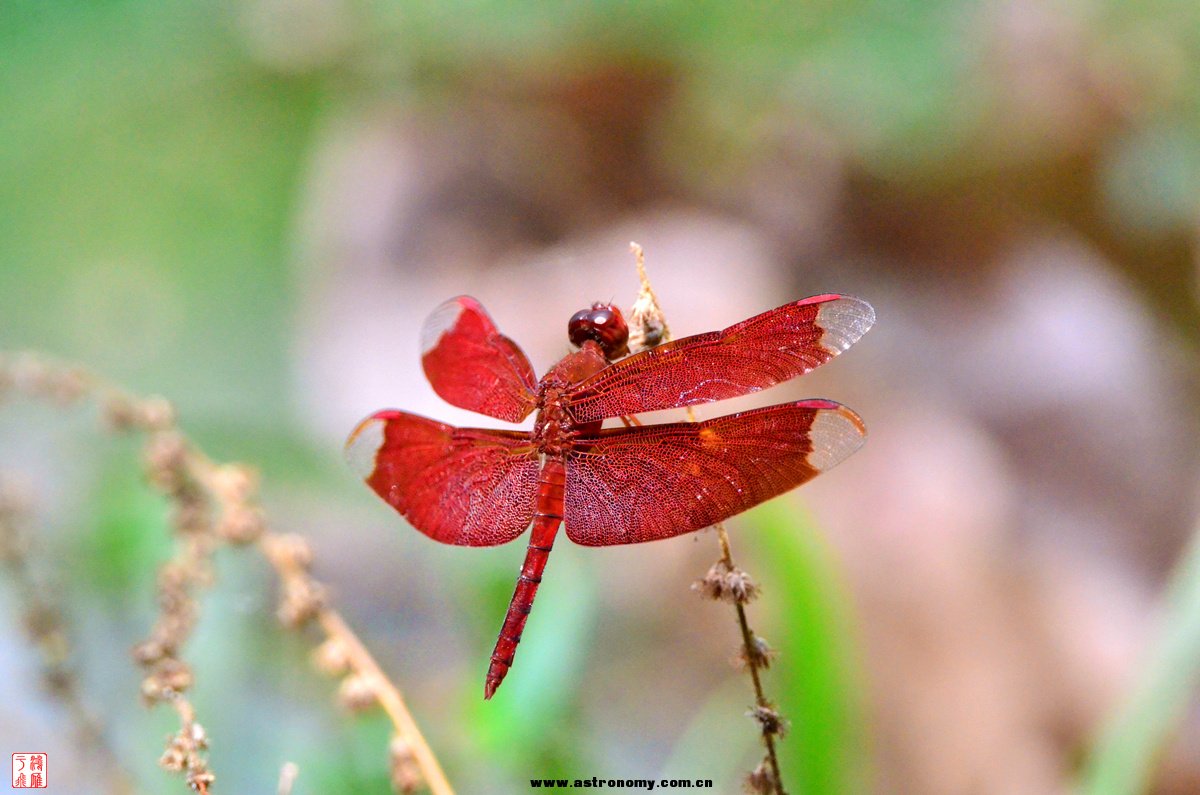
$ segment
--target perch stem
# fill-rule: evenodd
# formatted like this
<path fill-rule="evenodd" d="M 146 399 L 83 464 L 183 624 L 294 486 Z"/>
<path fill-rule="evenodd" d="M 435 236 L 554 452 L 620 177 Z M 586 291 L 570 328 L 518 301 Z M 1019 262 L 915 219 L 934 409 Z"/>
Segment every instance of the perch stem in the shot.
<path fill-rule="evenodd" d="M 424 778 L 434 795 L 455 795 L 435 755 L 423 736 L 398 690 L 382 671 L 370 653 L 338 613 L 332 609 L 323 608 L 316 617 L 325 633 L 332 638 L 337 638 L 344 646 L 350 659 L 350 665 L 359 675 L 367 678 L 371 683 L 381 707 L 389 717 L 399 734 L 410 742 L 412 751 Z"/>
<path fill-rule="evenodd" d="M 645 267 L 644 247 L 632 241 L 630 247 L 634 255 L 640 283 L 639 295 L 630 314 L 631 336 L 630 345 L 641 349 L 670 341 L 671 335 L 666 320 L 650 283 Z M 744 656 L 751 675 L 757 712 L 773 711 L 764 691 L 760 669 L 762 654 L 758 652 L 754 634 L 749 624 L 744 603 L 749 597 L 743 593 L 734 603 L 743 646 Z M 776 750 L 777 729 L 769 729 L 764 725 L 761 734 L 766 748 L 771 777 L 771 786 L 776 795 L 785 795 Z M 721 553 L 720 561 L 726 573 L 736 571 L 729 536 L 722 522 L 713 525 L 716 531 Z M 689 422 L 697 422 L 693 408 L 689 406 L 686 413 Z M 635 424 L 635 418 L 628 418 L 626 425 Z"/>

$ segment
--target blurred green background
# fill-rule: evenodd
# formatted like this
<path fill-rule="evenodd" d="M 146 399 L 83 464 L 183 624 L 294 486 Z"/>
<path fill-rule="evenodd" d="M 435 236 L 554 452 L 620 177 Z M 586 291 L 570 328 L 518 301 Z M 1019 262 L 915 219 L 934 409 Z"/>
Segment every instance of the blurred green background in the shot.
<path fill-rule="evenodd" d="M 1162 591 L 1194 525 L 1197 503 L 1197 233 L 1200 209 L 1200 6 L 1178 2 L 854 2 L 767 9 L 716 3 L 401 3 L 336 0 L 0 2 L 0 345 L 74 359 L 137 391 L 170 397 L 186 430 L 214 457 L 258 466 L 273 526 L 312 537 L 318 575 L 403 691 L 459 793 L 524 792 L 530 777 L 711 777 L 727 793 L 758 760 L 749 681 L 731 666 L 738 637 L 732 612 L 687 590 L 718 554 L 710 534 L 619 550 L 557 546 L 513 673 L 492 703 L 480 698 L 487 660 L 523 550 L 440 548 L 389 513 L 341 464 L 340 442 L 361 416 L 389 404 L 461 424 L 489 424 L 439 404 L 419 372 L 416 341 L 423 317 L 446 297 L 471 292 L 543 370 L 566 351 L 565 319 L 596 298 L 628 306 L 638 288 L 627 241 L 645 244 L 651 276 L 677 336 L 715 329 L 801 296 L 840 290 L 870 299 L 880 316 L 874 332 L 831 367 L 735 408 L 819 394 L 851 404 L 872 428 L 867 448 L 815 484 L 732 523 L 735 555 L 764 587 L 751 621 L 781 653 L 766 686 L 792 724 L 780 761 L 791 793 L 918 793 L 1111 791 L 1088 749 L 1157 666 L 1161 637 L 1176 637 L 1165 705 L 1142 731 L 1154 766 L 1121 765 L 1157 794 L 1200 791 L 1200 716 L 1194 696 L 1196 616 L 1163 608 Z M 171 715 L 142 710 L 127 650 L 152 622 L 154 569 L 170 551 L 161 502 L 143 487 L 134 445 L 94 434 L 94 418 L 13 402 L 0 411 L 0 471 L 34 486 L 39 564 L 62 589 L 87 694 L 144 792 L 184 788 L 154 766 Z M 300 763 L 296 792 L 387 791 L 385 722 L 340 717 L 303 641 L 274 627 L 270 573 L 254 557 L 225 550 L 192 647 L 199 718 L 210 733 L 217 792 L 270 791 L 285 759 Z M 49 750 L 60 791 L 95 791 L 52 702 L 40 695 L 11 589 L 0 589 L 0 751 Z"/>

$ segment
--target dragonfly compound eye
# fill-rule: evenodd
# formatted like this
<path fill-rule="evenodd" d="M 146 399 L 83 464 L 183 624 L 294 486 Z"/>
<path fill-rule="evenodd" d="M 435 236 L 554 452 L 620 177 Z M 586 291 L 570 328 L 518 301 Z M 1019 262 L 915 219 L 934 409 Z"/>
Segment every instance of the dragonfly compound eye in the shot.
<path fill-rule="evenodd" d="M 573 315 L 568 324 L 569 340 L 576 346 L 582 346 L 586 340 L 593 340 L 600 345 L 606 358 L 612 360 L 628 353 L 628 327 L 622 314 L 616 306 L 597 302 L 589 309 L 582 310 Z"/>

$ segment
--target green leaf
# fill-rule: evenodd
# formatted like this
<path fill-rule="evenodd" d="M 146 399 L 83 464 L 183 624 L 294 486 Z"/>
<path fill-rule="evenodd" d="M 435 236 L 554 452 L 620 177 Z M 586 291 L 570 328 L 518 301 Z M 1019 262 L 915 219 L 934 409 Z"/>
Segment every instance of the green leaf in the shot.
<path fill-rule="evenodd" d="M 1100 734 L 1082 772 L 1080 791 L 1086 795 L 1132 795 L 1146 790 L 1156 761 L 1195 694 L 1200 677 L 1200 534 L 1199 530 L 1167 589 L 1165 617 L 1160 638 L 1150 652 L 1139 679 Z"/>

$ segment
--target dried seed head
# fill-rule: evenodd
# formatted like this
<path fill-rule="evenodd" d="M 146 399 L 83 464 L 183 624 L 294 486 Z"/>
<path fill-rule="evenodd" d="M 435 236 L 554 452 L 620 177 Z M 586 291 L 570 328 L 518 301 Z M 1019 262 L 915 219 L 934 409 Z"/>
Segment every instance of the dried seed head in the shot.
<path fill-rule="evenodd" d="M 311 566 L 313 559 L 312 549 L 308 541 L 302 536 L 295 534 L 280 534 L 274 538 L 274 548 L 280 556 L 298 568 L 307 571 Z"/>
<path fill-rule="evenodd" d="M 177 560 L 168 560 L 159 567 L 157 578 L 157 584 L 160 592 L 174 593 L 186 590 L 190 583 L 191 579 L 190 569 L 182 562 Z"/>
<path fill-rule="evenodd" d="M 670 333 L 666 323 L 665 316 L 658 303 L 645 270 L 644 251 L 639 244 L 631 242 L 630 247 L 635 256 L 640 283 L 639 293 L 628 316 L 629 334 L 629 350 L 634 353 L 656 346 L 670 339 Z"/>
<path fill-rule="evenodd" d="M 172 738 L 169 742 L 164 752 L 159 761 L 159 765 L 169 772 L 178 773 L 183 771 L 186 765 L 188 753 L 176 740 L 178 738 Z"/>
<path fill-rule="evenodd" d="M 734 568 L 727 573 L 724 585 L 730 601 L 745 604 L 757 597 L 759 592 L 758 586 L 754 583 L 749 574 L 742 570 Z"/>
<path fill-rule="evenodd" d="M 150 674 L 142 680 L 140 687 L 140 692 L 143 703 L 148 707 L 164 699 L 163 687 L 155 674 Z"/>
<path fill-rule="evenodd" d="M 173 612 L 161 614 L 159 619 L 153 630 L 152 640 L 161 646 L 162 656 L 174 656 L 177 651 L 186 641 L 191 632 L 198 614 L 195 604 L 188 602 L 181 605 L 179 609 Z"/>
<path fill-rule="evenodd" d="M 161 657 L 165 658 L 178 657 L 177 652 L 188 640 L 199 618 L 199 605 L 190 599 L 186 594 L 182 594 L 174 605 L 169 610 L 164 607 L 147 641 L 161 647 Z M 145 653 L 150 654 L 155 650 L 148 648 Z M 160 605 L 164 603 L 160 594 Z"/>
<path fill-rule="evenodd" d="M 152 435 L 146 447 L 145 456 L 147 462 L 152 468 L 171 469 L 177 469 L 182 467 L 186 461 L 187 447 L 186 440 L 180 433 L 169 431 L 162 431 Z"/>
<path fill-rule="evenodd" d="M 776 791 L 775 780 L 768 759 L 764 758 L 747 776 L 745 780 L 745 790 L 756 795 L 770 795 Z"/>
<path fill-rule="evenodd" d="M 343 679 L 338 690 L 338 701 L 345 708 L 353 712 L 363 711 L 375 705 L 377 701 L 376 693 L 370 681 L 364 676 L 357 674 L 351 674 Z"/>
<path fill-rule="evenodd" d="M 46 385 L 46 396 L 55 403 L 62 406 L 68 406 L 80 400 L 88 391 L 91 385 L 91 379 L 85 371 L 79 368 L 70 368 L 54 372 Z"/>
<path fill-rule="evenodd" d="M 187 783 L 192 790 L 198 792 L 207 792 L 215 780 L 215 775 L 210 772 L 205 766 L 198 769 L 189 770 L 187 777 Z"/>
<path fill-rule="evenodd" d="M 326 602 L 326 589 L 321 585 L 307 576 L 292 579 L 285 583 L 281 602 L 277 610 L 277 617 L 286 628 L 293 629 L 302 626 L 314 618 L 324 606 Z"/>
<path fill-rule="evenodd" d="M 206 749 L 208 746 L 208 740 L 206 732 L 200 723 L 194 721 L 190 724 L 189 733 L 189 738 L 195 748 L 200 749 Z"/>
<path fill-rule="evenodd" d="M 155 672 L 165 689 L 177 694 L 187 690 L 192 686 L 194 679 L 190 667 L 182 661 L 174 658 L 167 658 L 160 662 Z"/>
<path fill-rule="evenodd" d="M 221 501 L 232 504 L 240 504 L 249 501 L 257 489 L 257 474 L 249 467 L 236 463 L 221 465 L 212 473 L 211 487 L 216 497 Z"/>
<path fill-rule="evenodd" d="M 667 339 L 669 332 L 663 315 L 655 303 L 647 306 L 640 295 L 631 310 L 629 319 L 630 331 L 629 349 L 633 352 L 638 352 L 657 346 Z"/>
<path fill-rule="evenodd" d="M 202 727 L 194 721 L 187 721 L 179 731 L 168 738 L 166 748 L 159 761 L 159 765 L 170 772 L 179 773 L 186 773 L 186 781 L 193 790 L 199 792 L 207 792 L 214 780 L 213 774 L 209 771 L 206 759 L 201 753 L 208 745 L 207 735 Z"/>
<path fill-rule="evenodd" d="M 389 765 L 390 777 L 393 790 L 406 795 L 417 792 L 421 784 L 422 779 L 411 744 L 401 736 L 394 734 L 389 744 Z"/>
<path fill-rule="evenodd" d="M 784 736 L 787 728 L 787 723 L 779 713 L 771 706 L 757 706 L 747 714 L 757 721 L 764 736 Z"/>
<path fill-rule="evenodd" d="M 163 644 L 158 639 L 150 638 L 135 645 L 132 650 L 132 655 L 136 663 L 142 666 L 147 666 L 152 665 L 160 661 L 164 656 L 166 652 Z"/>
<path fill-rule="evenodd" d="M 265 518 L 262 510 L 254 507 L 248 507 L 239 504 L 224 513 L 216 527 L 216 531 L 219 536 L 229 542 L 236 545 L 244 545 L 256 541 L 262 534 L 265 529 Z"/>
<path fill-rule="evenodd" d="M 193 674 L 187 664 L 175 658 L 165 658 L 156 665 L 150 675 L 144 678 L 141 687 L 141 694 L 144 700 L 148 705 L 174 697 L 190 688 L 193 682 Z"/>
<path fill-rule="evenodd" d="M 738 568 L 731 568 L 723 559 L 717 561 L 701 580 L 695 582 L 692 588 L 708 598 L 742 604 L 746 604 L 758 596 L 759 592 L 758 586 L 753 582 L 749 574 Z"/>
<path fill-rule="evenodd" d="M 200 534 L 208 532 L 212 524 L 210 506 L 198 495 L 192 494 L 189 488 L 180 488 L 175 493 L 176 497 L 173 503 L 169 521 L 173 529 L 178 533 L 191 534 Z"/>
<path fill-rule="evenodd" d="M 109 429 L 115 431 L 128 431 L 137 425 L 139 405 L 129 396 L 122 394 L 110 394 L 104 398 L 101 408 L 102 420 Z"/>
<path fill-rule="evenodd" d="M 198 609 L 185 591 L 162 591 L 159 595 L 159 605 L 162 612 L 154 630 L 154 638 L 160 642 L 166 650 L 180 646 L 190 633 L 198 614 Z"/>
<path fill-rule="evenodd" d="M 763 638 L 752 634 L 751 645 L 749 649 L 744 646 L 740 649 L 737 662 L 740 667 L 754 667 L 760 669 L 768 669 L 777 652 L 769 647 L 768 643 Z"/>
<path fill-rule="evenodd" d="M 321 672 L 330 676 L 341 676 L 349 670 L 350 662 L 350 656 L 346 647 L 340 638 L 330 637 L 318 646 L 313 653 L 313 664 Z"/>
<path fill-rule="evenodd" d="M 174 426 L 175 422 L 175 413 L 173 405 L 165 398 L 160 396 L 151 396 L 144 399 L 138 404 L 137 421 L 142 428 L 149 431 L 164 431 Z"/>
<path fill-rule="evenodd" d="M 178 490 L 186 480 L 187 446 L 185 439 L 181 434 L 171 431 L 162 431 L 153 434 L 145 446 L 144 455 L 148 478 L 153 486 L 166 493 L 172 493 Z"/>

